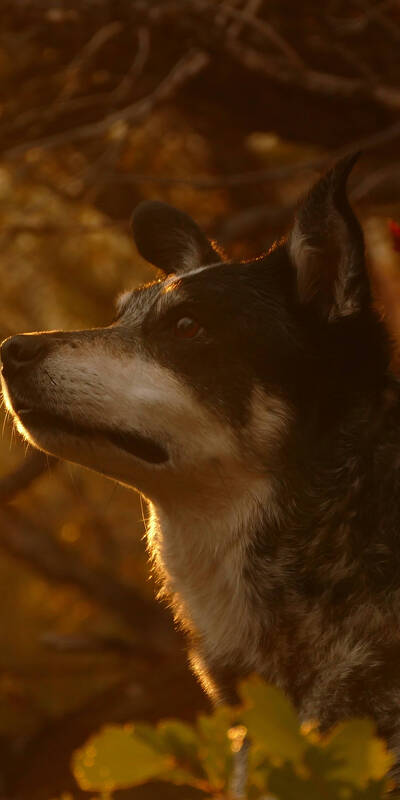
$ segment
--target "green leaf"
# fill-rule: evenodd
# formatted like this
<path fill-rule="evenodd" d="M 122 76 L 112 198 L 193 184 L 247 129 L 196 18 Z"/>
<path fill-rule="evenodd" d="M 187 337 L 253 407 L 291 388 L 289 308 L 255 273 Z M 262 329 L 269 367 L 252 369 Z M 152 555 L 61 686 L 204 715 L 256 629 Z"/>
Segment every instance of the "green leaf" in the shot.
<path fill-rule="evenodd" d="M 153 750 L 161 754 L 165 755 L 165 750 L 162 739 L 159 735 L 157 727 L 149 723 L 135 722 L 133 727 L 131 724 L 128 728 L 133 729 L 136 737 L 149 746 Z"/>
<path fill-rule="evenodd" d="M 199 715 L 197 722 L 197 726 L 200 742 L 200 749 L 199 753 L 203 767 L 210 783 L 217 790 L 224 787 L 230 775 L 232 762 L 232 755 L 230 743 L 228 736 L 228 731 L 232 724 L 233 720 L 233 711 L 229 708 L 221 706 L 211 715 Z"/>
<path fill-rule="evenodd" d="M 207 777 L 202 765 L 199 753 L 201 742 L 194 727 L 179 720 L 163 720 L 155 727 L 145 723 L 135 724 L 135 731 L 137 735 L 159 753 L 170 757 L 167 771 L 160 774 L 159 778 L 175 784 L 184 784 L 196 786 Z"/>
<path fill-rule="evenodd" d="M 177 765 L 163 777 L 172 783 L 179 784 L 198 785 L 199 781 L 204 781 L 207 777 L 199 753 L 201 746 L 201 741 L 194 727 L 178 720 L 164 720 L 157 727 L 157 734 L 164 753 L 173 755 Z"/>
<path fill-rule="evenodd" d="M 369 780 L 378 781 L 386 775 L 393 762 L 393 758 L 387 750 L 383 741 L 374 736 L 374 724 L 368 720 L 357 719 L 342 723 L 335 728 L 323 745 L 325 750 L 332 758 L 329 774 L 332 779 L 346 781 L 359 787 L 365 787 Z"/>
<path fill-rule="evenodd" d="M 307 740 L 301 733 L 297 715 L 290 702 L 280 690 L 266 684 L 259 678 L 252 678 L 240 685 L 240 693 L 246 708 L 240 715 L 249 732 L 252 741 L 258 746 L 273 760 L 279 762 L 289 761 L 295 763 L 300 763 L 307 745 Z"/>
<path fill-rule="evenodd" d="M 200 740 L 194 727 L 178 720 L 164 720 L 157 726 L 158 735 L 163 745 L 165 752 L 173 754 L 181 763 L 187 761 L 193 768 L 201 771 L 201 766 L 198 755 Z"/>
<path fill-rule="evenodd" d="M 103 729 L 86 743 L 83 748 L 75 751 L 72 762 L 72 771 L 81 789 L 105 792 L 137 785 L 158 777 L 171 766 L 171 759 L 162 754 L 136 734 L 134 726 L 119 726 L 113 725 Z"/>
<path fill-rule="evenodd" d="M 365 788 L 358 788 L 346 782 L 326 779 L 318 774 L 307 774 L 307 770 L 300 770 L 288 762 L 281 767 L 272 769 L 265 784 L 269 797 L 271 793 L 280 800 L 383 800 L 385 789 L 385 780 L 370 782 Z"/>

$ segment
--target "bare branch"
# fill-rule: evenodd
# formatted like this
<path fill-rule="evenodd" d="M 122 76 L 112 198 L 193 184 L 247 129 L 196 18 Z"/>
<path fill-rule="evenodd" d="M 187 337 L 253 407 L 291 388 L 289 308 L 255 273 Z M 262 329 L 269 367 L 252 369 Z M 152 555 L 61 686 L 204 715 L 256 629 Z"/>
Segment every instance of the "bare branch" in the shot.
<path fill-rule="evenodd" d="M 255 18 L 262 4 L 262 0 L 247 0 L 247 2 L 244 11 L 248 14 Z M 228 36 L 233 39 L 237 39 L 240 34 L 244 24 L 244 20 L 239 21 L 235 20 L 231 25 L 228 31 Z"/>
<path fill-rule="evenodd" d="M 137 33 L 138 43 L 138 48 L 130 68 L 127 73 L 122 79 L 119 84 L 112 93 L 112 97 L 116 102 L 120 102 L 129 92 L 133 84 L 141 74 L 148 59 L 150 48 L 150 37 L 148 27 L 140 26 Z"/>
<path fill-rule="evenodd" d="M 77 81 L 77 76 L 82 70 L 93 58 L 93 57 L 104 44 L 119 33 L 120 33 L 123 27 L 120 21 L 114 21 L 98 29 L 72 60 L 64 72 L 64 83 L 60 98 L 67 96 L 75 92 Z"/>
<path fill-rule="evenodd" d="M 337 17 L 333 14 L 329 14 L 329 21 L 339 34 L 343 36 L 354 35 L 362 33 L 369 23 L 369 15 L 372 7 L 366 7 L 363 3 L 363 13 L 361 13 L 357 16 L 351 15 L 352 16 Z M 399 6 L 398 0 L 383 0 L 378 6 L 380 12 L 388 10 L 392 7 Z"/>
<path fill-rule="evenodd" d="M 365 8 L 365 0 L 356 0 L 356 5 L 363 10 L 363 15 L 367 24 L 371 21 L 380 26 L 390 38 L 398 44 L 400 41 L 400 31 L 395 19 L 388 19 L 385 12 L 395 5 L 399 6 L 398 2 L 396 4 L 391 0 L 378 4 L 368 4 Z"/>
<path fill-rule="evenodd" d="M 329 16 L 324 16 L 321 21 L 322 25 L 321 35 L 317 37 L 312 37 L 312 47 L 323 53 L 329 52 L 336 53 L 346 63 L 351 67 L 353 74 L 358 75 L 369 83 L 376 83 L 379 77 L 369 64 L 360 55 L 353 47 L 347 46 L 342 43 L 342 37 L 338 37 L 338 33 L 335 26 Z"/>
<path fill-rule="evenodd" d="M 250 9 L 238 10 L 228 3 L 223 3 L 223 11 L 227 16 L 256 31 L 265 39 L 276 47 L 278 51 L 282 53 L 288 61 L 297 67 L 303 67 L 304 63 L 302 59 L 292 46 L 273 26 L 270 22 L 255 17 Z M 215 4 L 207 0 L 195 0 L 196 7 L 205 8 L 215 9 Z M 219 22 L 216 16 L 214 21 Z M 225 20 L 222 20 L 223 25 Z"/>
<path fill-rule="evenodd" d="M 28 141 L 4 152 L 4 157 L 10 159 L 16 158 L 32 148 L 40 148 L 47 149 L 106 134 L 115 123 L 123 121 L 132 123 L 137 121 L 150 113 L 156 105 L 167 100 L 183 85 L 207 66 L 209 59 L 205 53 L 199 50 L 191 50 L 179 60 L 151 94 L 121 109 L 110 114 L 98 121 L 74 128 L 50 136 Z"/>
<path fill-rule="evenodd" d="M 386 108 L 396 111 L 400 109 L 400 92 L 397 88 L 375 83 L 370 83 L 361 79 L 344 77 L 307 68 L 299 69 L 293 69 L 289 65 L 260 53 L 253 48 L 233 42 L 226 41 L 225 45 L 228 52 L 247 69 L 262 73 L 275 82 L 283 85 L 294 86 L 309 92 L 347 99 L 362 97 L 372 100 Z"/>
<path fill-rule="evenodd" d="M 58 118 L 81 110 L 86 112 L 90 109 L 115 108 L 123 101 L 130 92 L 135 82 L 142 72 L 148 58 L 150 39 L 148 29 L 141 25 L 138 31 L 138 48 L 130 68 L 116 87 L 111 91 L 79 96 L 70 98 L 62 93 L 57 100 L 50 105 L 40 106 L 33 109 L 25 110 L 12 119 L 5 119 L 0 126 L 0 134 L 7 135 L 20 130 L 28 125 L 34 124 L 41 127 L 46 123 L 53 122 Z"/>

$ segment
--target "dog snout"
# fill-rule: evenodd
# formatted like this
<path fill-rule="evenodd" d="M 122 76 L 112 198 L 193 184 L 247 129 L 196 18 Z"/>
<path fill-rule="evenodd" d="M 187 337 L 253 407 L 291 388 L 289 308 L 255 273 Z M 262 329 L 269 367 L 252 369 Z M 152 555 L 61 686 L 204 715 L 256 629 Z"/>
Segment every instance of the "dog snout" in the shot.
<path fill-rule="evenodd" d="M 39 334 L 20 334 L 8 338 L 2 343 L 1 348 L 2 371 L 5 378 L 10 378 L 20 370 L 27 367 L 41 359 L 48 351 L 49 345 L 46 336 Z"/>

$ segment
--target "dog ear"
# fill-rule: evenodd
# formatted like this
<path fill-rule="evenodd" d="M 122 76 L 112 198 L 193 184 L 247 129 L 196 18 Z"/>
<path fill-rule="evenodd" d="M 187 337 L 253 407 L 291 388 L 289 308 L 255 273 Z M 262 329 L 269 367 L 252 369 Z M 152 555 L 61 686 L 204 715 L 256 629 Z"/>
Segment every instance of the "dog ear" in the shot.
<path fill-rule="evenodd" d="M 166 274 L 181 274 L 201 266 L 218 262 L 221 258 L 215 247 L 211 244 L 205 235 L 189 215 L 165 203 L 157 201 L 144 201 L 137 206 L 132 218 L 132 229 L 136 245 L 140 254 L 148 261 L 160 269 Z"/>
<path fill-rule="evenodd" d="M 349 204 L 346 191 L 347 178 L 359 154 L 357 153 L 338 161 L 331 170 L 314 185 L 298 210 L 293 228 L 287 242 L 291 259 L 297 271 L 298 292 L 301 303 L 310 305 L 323 318 L 331 320 L 359 312 L 370 304 L 370 290 L 364 255 L 364 240 L 360 225 Z"/>

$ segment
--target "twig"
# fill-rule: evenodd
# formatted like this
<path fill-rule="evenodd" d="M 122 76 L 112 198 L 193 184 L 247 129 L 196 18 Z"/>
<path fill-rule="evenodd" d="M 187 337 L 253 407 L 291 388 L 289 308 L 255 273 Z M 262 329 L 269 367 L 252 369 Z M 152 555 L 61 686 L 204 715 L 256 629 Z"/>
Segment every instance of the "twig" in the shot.
<path fill-rule="evenodd" d="M 264 20 L 255 17 L 250 9 L 240 10 L 236 9 L 228 3 L 223 3 L 223 10 L 224 14 L 258 32 L 262 37 L 275 46 L 290 63 L 297 67 L 304 67 L 303 60 L 289 42 L 274 28 L 272 24 Z M 195 0 L 195 5 L 200 8 L 215 8 L 215 4 L 209 0 Z M 218 17 L 214 18 L 218 23 Z"/>
<path fill-rule="evenodd" d="M 314 70 L 306 67 L 302 69 L 292 69 L 288 63 L 283 64 L 272 57 L 268 57 L 251 47 L 228 41 L 225 44 L 227 51 L 246 68 L 250 70 L 260 72 L 278 84 L 297 87 L 308 92 L 347 99 L 362 97 L 372 100 L 382 106 L 396 111 L 400 109 L 400 91 L 394 87 L 376 83 L 372 84 L 357 78 L 350 78 Z"/>
<path fill-rule="evenodd" d="M 246 15 L 249 14 L 254 18 L 255 18 L 261 6 L 263 0 L 247 0 L 245 9 Z M 245 21 L 243 20 L 240 21 L 236 20 L 231 25 L 228 31 L 228 36 L 232 39 L 237 39 L 240 34 L 243 27 Z"/>
<path fill-rule="evenodd" d="M 322 20 L 323 32 L 320 36 L 312 38 L 312 47 L 321 52 L 330 52 L 335 53 L 352 68 L 353 72 L 363 78 L 368 82 L 375 83 L 378 81 L 378 76 L 374 71 L 354 49 L 344 45 L 341 41 L 337 41 L 337 32 L 329 17 L 325 16 Z"/>
<path fill-rule="evenodd" d="M 60 94 L 60 98 L 68 96 L 73 93 L 76 88 L 76 80 L 78 75 L 82 70 L 84 66 L 88 64 L 105 43 L 123 30 L 122 22 L 114 21 L 98 29 L 65 69 L 64 74 L 64 83 L 63 88 Z"/>
<path fill-rule="evenodd" d="M 97 106 L 103 108 L 114 108 L 125 99 L 134 82 L 140 75 L 148 58 L 149 52 L 149 34 L 147 28 L 141 26 L 138 31 L 138 48 L 131 66 L 120 82 L 113 90 L 109 91 L 69 98 L 62 95 L 52 104 L 38 107 L 33 109 L 25 110 L 12 119 L 5 118 L 0 127 L 0 133 L 6 135 L 32 124 L 50 122 L 60 116 L 79 111 L 86 111 Z"/>
<path fill-rule="evenodd" d="M 16 158 L 32 148 L 39 148 L 48 149 L 76 141 L 80 141 L 105 134 L 116 123 L 123 121 L 133 123 L 150 113 L 156 105 L 168 99 L 183 85 L 207 66 L 210 58 L 201 50 L 191 50 L 180 59 L 152 93 L 141 99 L 121 109 L 110 114 L 98 121 L 67 130 L 50 136 L 31 140 L 5 151 L 4 157 L 10 159 Z"/>
<path fill-rule="evenodd" d="M 123 24 L 119 21 L 114 21 L 103 26 L 97 30 L 81 49 L 76 57 L 74 57 L 66 69 L 67 74 L 71 69 L 74 73 L 78 69 L 80 70 L 86 64 L 91 61 L 93 57 L 103 46 L 108 41 L 123 30 Z"/>
<path fill-rule="evenodd" d="M 129 130 L 127 125 L 122 124 L 116 138 L 112 139 L 108 146 L 98 159 L 88 167 L 83 177 L 83 181 L 86 188 L 85 200 L 93 204 L 102 188 L 107 184 L 107 172 L 112 164 L 116 164 L 128 136 Z M 148 29 L 141 25 L 138 32 L 138 47 L 136 55 L 129 70 L 112 94 L 111 108 L 117 106 L 128 92 L 132 84 L 142 71 L 149 55 L 150 38 Z"/>
<path fill-rule="evenodd" d="M 382 3 L 379 5 L 375 5 L 369 4 L 365 9 L 365 0 L 356 0 L 356 5 L 364 10 L 363 16 L 364 16 L 367 23 L 371 21 L 381 27 L 385 32 L 389 36 L 398 44 L 400 41 L 400 31 L 394 20 L 395 19 L 388 19 L 384 12 L 387 9 L 394 5 L 393 0 L 387 3 Z"/>
<path fill-rule="evenodd" d="M 128 93 L 131 88 L 132 84 L 141 74 L 148 59 L 150 48 L 150 37 L 148 27 L 140 26 L 137 33 L 138 45 L 136 53 L 131 66 L 118 85 L 112 93 L 112 97 L 115 102 L 120 102 Z"/>
<path fill-rule="evenodd" d="M 58 460 L 39 451 L 32 451 L 16 469 L 8 475 L 0 479 L 0 503 L 9 502 L 18 493 L 30 486 L 32 482 L 42 475 L 44 472 L 53 470 L 57 464 Z"/>
<path fill-rule="evenodd" d="M 93 94 L 76 97 L 69 99 L 60 99 L 51 105 L 41 106 L 31 109 L 25 110 L 16 116 L 10 119 L 6 117 L 0 126 L 0 132 L 3 136 L 35 123 L 51 121 L 61 115 L 67 113 L 71 113 L 82 110 L 88 110 L 99 105 L 107 106 L 114 92 L 110 92 L 100 92 Z"/>
<path fill-rule="evenodd" d="M 340 35 L 350 35 L 362 33 L 369 23 L 369 17 L 370 9 L 364 7 L 363 13 L 358 16 L 336 17 L 333 14 L 329 14 L 329 20 Z M 379 4 L 380 11 L 390 9 L 391 6 L 398 5 L 398 0 L 384 0 Z"/>

